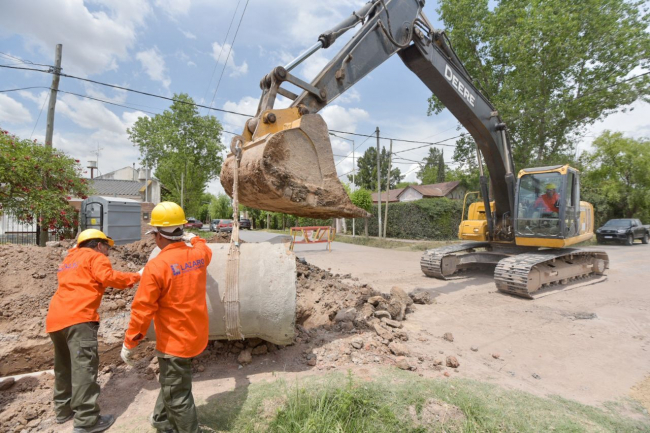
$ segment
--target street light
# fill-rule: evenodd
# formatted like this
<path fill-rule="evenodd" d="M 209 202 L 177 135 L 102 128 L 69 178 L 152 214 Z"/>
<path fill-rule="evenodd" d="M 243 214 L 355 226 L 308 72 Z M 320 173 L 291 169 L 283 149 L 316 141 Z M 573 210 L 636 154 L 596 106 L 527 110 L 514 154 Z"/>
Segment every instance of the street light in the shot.
<path fill-rule="evenodd" d="M 341 139 L 352 142 L 352 146 L 353 148 L 352 152 L 353 162 L 353 169 L 352 173 L 353 177 L 353 188 L 355 185 L 355 176 L 356 172 L 355 155 L 355 144 L 354 140 L 339 136 L 331 132 L 329 132 L 329 134 L 338 138 Z M 355 237 L 355 218 L 352 218 L 353 226 L 353 237 Z"/>

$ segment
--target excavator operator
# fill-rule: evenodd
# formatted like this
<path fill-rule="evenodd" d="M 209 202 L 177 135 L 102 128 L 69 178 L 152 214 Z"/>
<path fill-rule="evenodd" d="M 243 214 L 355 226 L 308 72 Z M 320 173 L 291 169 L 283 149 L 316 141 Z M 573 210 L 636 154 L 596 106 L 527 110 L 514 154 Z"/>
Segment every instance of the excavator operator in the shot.
<path fill-rule="evenodd" d="M 548 183 L 546 186 L 546 192 L 537 199 L 534 204 L 534 209 L 540 209 L 541 215 L 545 215 L 551 214 L 552 217 L 556 217 L 559 212 L 559 201 L 560 197 L 557 191 L 557 186 L 553 183 Z"/>

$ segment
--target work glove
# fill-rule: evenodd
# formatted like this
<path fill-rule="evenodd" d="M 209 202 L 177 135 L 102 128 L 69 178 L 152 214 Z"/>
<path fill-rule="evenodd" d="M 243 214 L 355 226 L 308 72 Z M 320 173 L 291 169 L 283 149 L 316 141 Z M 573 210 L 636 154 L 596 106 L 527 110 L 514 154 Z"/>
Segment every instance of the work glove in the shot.
<path fill-rule="evenodd" d="M 142 276 L 144 271 L 144 267 L 142 268 L 138 271 L 138 275 L 139 273 L 141 277 Z"/>
<path fill-rule="evenodd" d="M 121 357 L 124 362 L 128 365 L 130 366 L 134 366 L 136 364 L 135 363 L 132 358 L 132 349 L 127 348 L 123 343 L 123 346 L 121 352 Z"/>
<path fill-rule="evenodd" d="M 191 242 L 192 239 L 197 236 L 196 234 L 192 233 L 186 233 L 180 238 L 185 242 Z"/>

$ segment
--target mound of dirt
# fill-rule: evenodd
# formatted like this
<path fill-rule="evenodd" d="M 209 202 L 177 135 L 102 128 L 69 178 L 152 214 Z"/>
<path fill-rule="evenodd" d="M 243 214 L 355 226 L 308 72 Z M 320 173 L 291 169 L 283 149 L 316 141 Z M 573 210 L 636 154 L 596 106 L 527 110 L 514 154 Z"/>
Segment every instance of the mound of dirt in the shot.
<path fill-rule="evenodd" d="M 54 432 L 56 425 L 52 402 L 52 390 L 54 379 L 52 375 L 44 373 L 38 376 L 24 377 L 16 381 L 12 387 L 7 390 L 0 392 L 0 433 L 11 432 L 44 432 L 49 431 Z"/>

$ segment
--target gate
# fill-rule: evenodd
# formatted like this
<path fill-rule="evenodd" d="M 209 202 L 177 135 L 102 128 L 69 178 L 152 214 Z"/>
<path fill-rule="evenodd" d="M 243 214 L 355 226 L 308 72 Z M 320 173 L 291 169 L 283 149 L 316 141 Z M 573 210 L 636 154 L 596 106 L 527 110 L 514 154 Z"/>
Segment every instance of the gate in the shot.
<path fill-rule="evenodd" d="M 34 223 L 25 223 L 21 222 L 11 214 L 3 213 L 0 216 L 0 244 L 38 245 L 40 236 L 40 226 Z M 48 234 L 48 240 L 53 241 L 60 240 L 60 235 L 58 231 L 54 230 L 50 230 Z"/>

